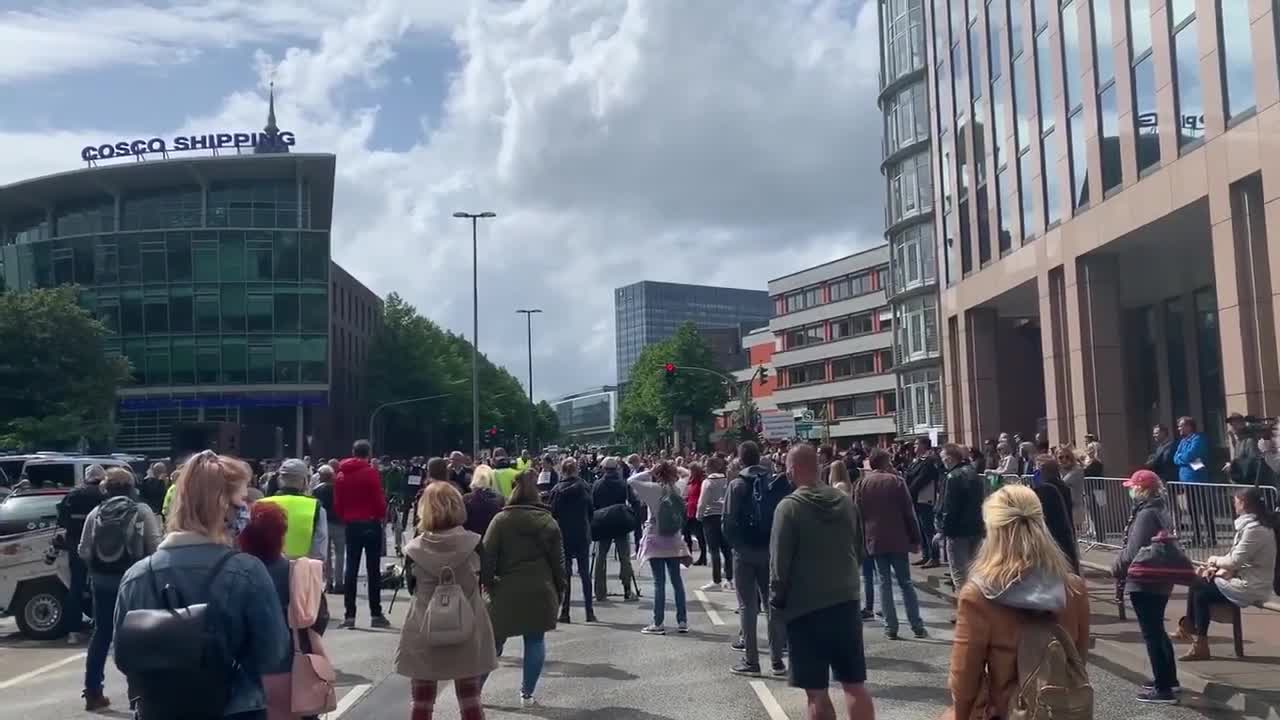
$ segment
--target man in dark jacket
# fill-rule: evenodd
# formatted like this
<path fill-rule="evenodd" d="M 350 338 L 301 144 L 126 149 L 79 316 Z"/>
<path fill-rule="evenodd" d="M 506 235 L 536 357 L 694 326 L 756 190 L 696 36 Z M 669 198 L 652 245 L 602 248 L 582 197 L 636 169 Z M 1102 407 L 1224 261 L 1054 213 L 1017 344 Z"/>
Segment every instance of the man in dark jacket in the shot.
<path fill-rule="evenodd" d="M 465 495 L 470 492 L 471 479 L 472 475 L 472 468 L 468 466 L 466 457 L 459 451 L 454 451 L 450 454 L 449 461 L 449 480 L 458 488 L 461 493 Z"/>
<path fill-rule="evenodd" d="M 957 595 L 964 585 L 969 565 L 975 554 L 983 532 L 981 508 L 985 495 L 981 480 L 967 457 L 967 451 L 954 443 L 950 443 L 943 447 L 942 459 L 947 472 L 944 482 L 941 502 L 938 508 L 938 525 L 946 545 L 952 580 Z"/>
<path fill-rule="evenodd" d="M 83 623 L 82 599 L 88 584 L 88 568 L 77 552 L 88 514 L 106 499 L 101 486 L 106 474 L 102 465 L 94 464 L 86 468 L 83 483 L 64 496 L 57 505 L 57 526 L 65 530 L 65 547 L 69 549 L 70 586 L 62 624 L 67 630 L 69 643 L 78 645 L 82 640 L 80 633 Z"/>
<path fill-rule="evenodd" d="M 908 622 L 915 636 L 922 639 L 927 636 L 919 607 L 919 601 L 910 577 L 909 553 L 917 551 L 922 541 L 915 510 L 905 481 L 891 472 L 891 458 L 885 450 L 875 450 L 870 458 L 871 468 L 858 488 L 856 503 L 862 519 L 867 553 L 874 559 L 879 579 L 882 614 L 884 618 L 886 636 L 895 640 L 898 636 L 898 619 L 894 596 L 894 577 L 902 594 Z"/>
<path fill-rule="evenodd" d="M 923 538 L 921 545 L 921 559 L 912 564 L 926 568 L 938 567 L 940 563 L 932 542 L 935 532 L 935 509 L 942 472 L 941 464 L 933 451 L 932 444 L 928 437 L 918 438 L 915 445 L 915 456 L 906 471 L 906 480 Z"/>
<path fill-rule="evenodd" d="M 740 618 L 744 656 L 730 671 L 736 674 L 758 676 L 760 672 L 757 632 L 758 614 L 769 607 L 769 551 L 773 514 L 778 504 L 791 490 L 785 475 L 775 476 L 762 466 L 759 445 L 748 440 L 739 446 L 738 456 L 743 469 L 729 484 L 722 523 L 724 534 L 734 551 L 734 572 L 739 603 L 741 607 Z M 782 656 L 784 632 L 780 618 L 768 611 L 767 628 L 773 672 L 778 675 L 786 671 Z"/>
<path fill-rule="evenodd" d="M 636 516 L 634 506 L 636 498 L 624 479 L 620 460 L 615 457 L 607 457 L 602 464 L 602 475 L 591 488 L 591 499 L 594 510 L 592 523 L 595 528 L 596 553 L 593 571 L 595 601 L 607 601 L 607 571 L 610 546 L 617 548 L 620 566 L 620 578 L 624 592 L 624 601 L 630 601 L 634 598 L 632 588 L 635 581 L 630 559 L 629 542 Z M 616 528 L 609 530 L 602 535 L 597 533 L 610 523 L 616 524 Z"/>
<path fill-rule="evenodd" d="M 558 483 L 552 488 L 549 497 L 550 510 L 560 527 L 564 553 L 566 589 L 562 599 L 559 622 L 570 623 L 569 615 L 572 581 L 572 565 L 576 562 L 582 587 L 587 623 L 596 622 L 592 601 L 590 557 L 591 533 L 590 527 L 593 510 L 591 489 L 579 475 L 577 461 L 568 457 L 562 462 Z"/>
<path fill-rule="evenodd" d="M 1178 481 L 1178 469 L 1173 459 L 1177 448 L 1177 444 L 1171 435 L 1167 427 L 1162 424 L 1157 424 L 1152 431 L 1152 439 L 1154 448 L 1143 467 L 1152 471 L 1166 484 Z"/>
<path fill-rule="evenodd" d="M 312 495 L 324 510 L 326 516 L 327 532 L 326 567 L 326 590 L 331 593 L 345 594 L 345 577 L 346 533 L 345 526 L 337 516 L 334 506 L 334 488 L 335 472 L 330 465 L 322 465 L 318 468 L 316 483 L 312 490 Z"/>
<path fill-rule="evenodd" d="M 371 625 L 378 628 L 391 627 L 381 611 L 381 579 L 380 558 L 385 540 L 384 525 L 386 514 L 386 502 L 379 473 L 370 463 L 371 447 L 367 440 L 358 440 L 353 444 L 352 457 L 342 460 L 334 486 L 334 509 L 341 523 L 346 526 L 345 604 L 345 614 L 341 627 L 354 628 L 356 613 L 356 589 L 361 553 L 365 555 Z"/>

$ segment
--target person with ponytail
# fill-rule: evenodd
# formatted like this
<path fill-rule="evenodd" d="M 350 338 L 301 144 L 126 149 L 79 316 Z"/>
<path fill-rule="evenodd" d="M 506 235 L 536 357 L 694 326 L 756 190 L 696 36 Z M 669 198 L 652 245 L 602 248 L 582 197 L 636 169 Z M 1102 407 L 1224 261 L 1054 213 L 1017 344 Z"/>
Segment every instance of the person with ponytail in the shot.
<path fill-rule="evenodd" d="M 1040 500 L 1032 489 L 1019 485 L 1005 485 L 988 497 L 981 507 L 986 536 L 968 572 L 968 581 L 959 591 L 949 677 L 954 719 L 1003 717 L 1018 687 L 1019 676 L 1017 658 L 1022 629 L 1043 616 L 1059 624 L 1074 643 L 1082 658 L 1087 655 L 1089 638 L 1089 601 L 1085 581 L 1073 573 L 1071 565 L 1048 530 Z"/>
<path fill-rule="evenodd" d="M 1278 519 L 1259 487 L 1247 487 L 1236 492 L 1233 497 L 1235 537 L 1228 555 L 1209 557 L 1200 570 L 1202 581 L 1191 587 L 1187 599 L 1187 613 L 1180 623 L 1176 639 L 1193 641 L 1191 649 L 1181 657 L 1181 661 L 1197 661 L 1211 659 L 1208 635 L 1213 606 L 1229 603 L 1241 608 L 1269 599 L 1273 595 L 1276 571 Z"/>

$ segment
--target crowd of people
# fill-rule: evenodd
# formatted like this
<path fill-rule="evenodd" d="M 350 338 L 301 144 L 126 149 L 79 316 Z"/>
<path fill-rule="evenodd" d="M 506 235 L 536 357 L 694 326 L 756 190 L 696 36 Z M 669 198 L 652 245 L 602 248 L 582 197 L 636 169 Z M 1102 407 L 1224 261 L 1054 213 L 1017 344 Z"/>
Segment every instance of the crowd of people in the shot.
<path fill-rule="evenodd" d="M 127 469 L 91 467 L 60 509 L 68 544 L 92 591 L 94 624 L 85 663 L 85 709 L 105 709 L 104 667 L 114 636 L 117 663 L 129 679 L 130 706 L 163 707 L 174 681 L 130 651 L 159 630 L 137 612 L 214 605 L 226 666 L 227 718 L 311 717 L 288 704 L 295 655 L 324 656 L 321 638 L 329 620 L 324 590 L 344 595 L 342 629 L 357 626 L 357 581 L 363 559 L 371 627 L 390 628 L 382 608 L 382 560 L 394 543 L 412 599 L 395 658 L 396 671 L 411 679 L 411 718 L 430 720 L 441 681 L 453 680 L 464 720 L 483 718 L 482 690 L 510 638 L 523 642 L 520 704 L 532 706 L 547 654 L 546 633 L 570 622 L 575 568 L 587 624 L 609 597 L 610 564 L 615 562 L 623 603 L 641 595 L 632 561 L 648 566 L 652 579 L 652 617 L 642 634 L 665 635 L 669 586 L 677 635 L 690 631 L 684 568 L 710 564 L 711 579 L 701 590 L 735 592 L 739 623 L 732 674 L 761 676 L 758 624 L 764 615 L 771 673 L 806 691 L 810 718 L 835 718 L 827 686 L 834 677 L 850 719 L 874 718 L 863 643 L 864 624 L 878 622 L 887 639 L 900 639 L 897 593 L 913 638 L 928 638 L 911 571 L 946 564 L 956 599 L 950 681 L 955 717 L 1001 717 L 1020 702 L 1087 702 L 1088 600 L 1076 550 L 1083 504 L 1074 479 L 1100 473 L 1101 446 L 1093 439 L 1082 456 L 1035 438 L 1032 457 L 1018 437 L 1000 437 L 986 448 L 936 447 L 926 438 L 884 449 L 856 443 L 843 453 L 806 443 L 768 449 L 743 441 L 734 452 L 609 456 L 586 453 L 510 457 L 500 448 L 474 461 L 457 451 L 446 458 L 375 459 L 368 441 L 357 441 L 345 460 L 288 459 L 253 472 L 244 462 L 205 450 L 174 469 L 155 464 L 139 482 Z M 1242 607 L 1269 596 L 1276 551 L 1276 518 L 1257 487 L 1236 494 L 1236 541 L 1227 555 L 1210 558 L 1191 587 L 1181 635 L 1192 644 L 1183 662 L 1209 657 L 1207 634 L 1213 607 L 1227 603 Z M 1162 624 L 1172 585 L 1129 573 L 1136 558 L 1172 529 L 1160 472 L 1142 468 L 1126 481 L 1133 508 L 1114 572 L 1129 596 L 1150 655 L 1153 682 L 1137 696 L 1142 702 L 1173 703 L 1179 691 L 1172 643 Z M 1016 662 L 1029 650 L 1062 654 L 1052 681 L 1067 689 L 1058 699 L 1027 697 Z"/>

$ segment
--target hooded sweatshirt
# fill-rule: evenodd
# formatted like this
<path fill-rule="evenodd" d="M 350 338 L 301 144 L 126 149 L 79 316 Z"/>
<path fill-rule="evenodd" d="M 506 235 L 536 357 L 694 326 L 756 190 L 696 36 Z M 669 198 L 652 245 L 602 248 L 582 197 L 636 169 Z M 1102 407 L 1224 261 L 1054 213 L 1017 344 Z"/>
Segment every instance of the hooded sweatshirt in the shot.
<path fill-rule="evenodd" d="M 725 496 L 728 486 L 728 480 L 723 473 L 711 473 L 703 480 L 698 500 L 696 516 L 700 520 L 710 516 L 722 516 L 724 511 Z"/>
<path fill-rule="evenodd" d="M 860 600 L 860 578 L 856 550 L 862 543 L 859 523 L 850 497 L 827 485 L 799 488 L 781 500 L 775 514 L 770 543 L 770 600 L 785 623 L 821 609 Z"/>
<path fill-rule="evenodd" d="M 346 524 L 357 522 L 384 522 L 386 515 L 386 503 L 383 489 L 378 471 L 364 458 L 350 457 L 341 461 L 334 485 L 334 508 L 340 522 Z"/>

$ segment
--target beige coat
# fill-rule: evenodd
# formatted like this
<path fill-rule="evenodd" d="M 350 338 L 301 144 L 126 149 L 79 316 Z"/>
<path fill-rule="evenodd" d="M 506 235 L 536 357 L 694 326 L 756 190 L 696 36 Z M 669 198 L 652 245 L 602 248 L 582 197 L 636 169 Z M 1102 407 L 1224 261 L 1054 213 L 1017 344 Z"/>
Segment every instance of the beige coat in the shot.
<path fill-rule="evenodd" d="M 412 563 L 411 570 L 417 582 L 409 613 L 405 621 L 396 653 L 396 673 L 410 678 L 422 680 L 445 680 L 476 677 L 493 671 L 497 666 L 496 650 L 493 629 L 479 583 L 481 557 L 479 551 L 481 536 L 459 527 L 439 533 L 426 533 L 410 541 L 405 547 L 405 553 Z M 427 607 L 445 566 L 454 569 L 456 580 L 470 599 L 475 619 L 475 630 L 472 638 L 458 645 L 440 647 L 428 645 L 424 631 Z"/>
<path fill-rule="evenodd" d="M 1236 605 L 1243 607 L 1268 600 L 1272 597 L 1274 573 L 1277 557 L 1276 535 L 1274 531 L 1264 526 L 1251 514 L 1244 514 L 1235 519 L 1236 533 L 1230 553 L 1225 556 L 1210 557 L 1206 563 L 1225 572 L 1227 578 L 1219 577 L 1215 581 L 1225 597 Z"/>

